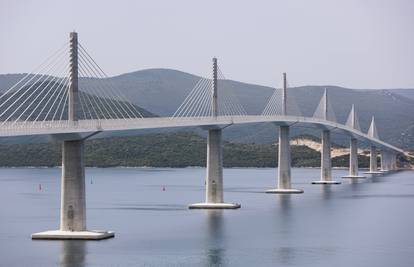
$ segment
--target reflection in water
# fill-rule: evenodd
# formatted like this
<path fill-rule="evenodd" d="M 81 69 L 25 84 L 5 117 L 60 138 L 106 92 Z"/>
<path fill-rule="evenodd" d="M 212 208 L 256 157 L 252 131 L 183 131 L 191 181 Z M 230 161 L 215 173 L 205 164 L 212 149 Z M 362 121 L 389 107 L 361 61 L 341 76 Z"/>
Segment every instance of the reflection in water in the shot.
<path fill-rule="evenodd" d="M 348 179 L 350 180 L 351 190 L 354 191 L 360 191 L 361 187 L 361 184 L 365 181 L 362 179 L 352 178 L 354 179 Z"/>
<path fill-rule="evenodd" d="M 81 267 L 86 266 L 85 262 L 86 250 L 86 241 L 73 240 L 70 240 L 66 241 L 62 241 L 62 247 L 60 257 L 60 266 L 65 267 Z"/>
<path fill-rule="evenodd" d="M 283 266 L 286 265 L 291 265 L 295 257 L 295 249 L 291 247 L 281 247 L 276 250 L 276 255 L 278 260 Z"/>
<path fill-rule="evenodd" d="M 207 220 L 207 242 L 206 246 L 207 248 L 207 259 L 206 266 L 223 266 L 224 248 L 220 247 L 224 244 L 224 235 L 223 212 L 222 210 L 206 210 Z"/>
<path fill-rule="evenodd" d="M 331 199 L 332 195 L 332 189 L 331 185 L 325 185 L 321 187 L 322 189 L 322 196 L 324 200 L 326 200 Z"/>
<path fill-rule="evenodd" d="M 281 217 L 288 216 L 291 214 L 291 194 L 279 194 L 278 197 L 279 197 L 279 201 L 282 215 L 283 216 Z"/>
<path fill-rule="evenodd" d="M 371 182 L 374 183 L 381 183 L 385 182 L 384 177 L 382 174 L 371 174 Z"/>

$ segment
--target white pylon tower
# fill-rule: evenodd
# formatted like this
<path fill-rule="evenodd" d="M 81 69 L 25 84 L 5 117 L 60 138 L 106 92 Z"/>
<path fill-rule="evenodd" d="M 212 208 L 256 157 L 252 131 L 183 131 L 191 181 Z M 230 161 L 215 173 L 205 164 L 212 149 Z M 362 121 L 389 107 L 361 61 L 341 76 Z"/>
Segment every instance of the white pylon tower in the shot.
<path fill-rule="evenodd" d="M 303 193 L 303 189 L 296 189 L 292 188 L 291 183 L 291 157 L 290 140 L 289 133 L 290 129 L 289 125 L 285 124 L 286 125 L 279 125 L 279 132 L 278 155 L 278 169 L 277 188 L 267 190 L 266 193 Z M 282 115 L 285 116 L 287 115 L 287 82 L 286 73 L 283 73 L 283 82 L 282 105 Z"/>
<path fill-rule="evenodd" d="M 241 207 L 241 205 L 236 203 L 224 203 L 223 190 L 223 162 L 222 139 L 222 130 L 219 126 L 208 129 L 207 146 L 207 171 L 205 183 L 205 202 L 201 203 L 197 203 L 189 205 L 189 209 L 236 209 Z M 211 106 L 213 115 L 215 119 L 219 115 L 218 104 L 217 64 L 217 59 L 213 57 L 212 86 L 212 99 L 211 97 L 212 104 Z"/>
<path fill-rule="evenodd" d="M 365 178 L 365 176 L 362 176 L 358 174 L 358 147 L 357 140 L 351 133 L 350 143 L 350 147 L 349 166 L 349 174 L 345 176 L 341 177 L 344 178 Z M 360 129 L 357 116 L 354 105 L 352 105 L 351 111 L 348 117 L 348 119 L 346 125 L 353 129 L 355 129 L 360 130 Z"/>
<path fill-rule="evenodd" d="M 52 231 L 48 231 L 32 234 L 32 239 L 56 239 L 60 240 L 69 239 L 96 240 L 114 237 L 114 233 L 110 231 L 89 231 L 86 227 L 86 203 L 85 180 L 84 147 L 84 139 L 68 140 L 63 141 L 62 150 L 62 165 L 61 188 L 61 201 L 60 224 L 59 230 Z M 68 121 L 71 125 L 77 122 L 77 115 L 76 111 L 78 99 L 78 37 L 76 32 L 70 32 L 70 82 L 68 96 L 69 100 L 68 113 Z"/>
<path fill-rule="evenodd" d="M 371 143 L 370 146 L 370 158 L 369 171 L 364 173 L 367 174 L 373 174 L 373 175 L 377 174 L 381 174 L 382 172 L 378 170 L 377 161 L 377 149 L 375 143 Z M 379 139 L 379 138 L 375 122 L 375 119 L 373 115 L 372 118 L 370 126 L 367 135 L 372 138 Z"/>

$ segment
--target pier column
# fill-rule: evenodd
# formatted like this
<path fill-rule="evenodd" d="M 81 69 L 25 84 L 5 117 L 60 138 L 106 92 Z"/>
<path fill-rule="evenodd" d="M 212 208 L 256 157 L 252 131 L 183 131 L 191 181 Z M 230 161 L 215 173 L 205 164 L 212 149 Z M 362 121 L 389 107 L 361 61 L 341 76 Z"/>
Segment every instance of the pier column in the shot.
<path fill-rule="evenodd" d="M 189 209 L 236 209 L 241 207 L 241 205 L 237 203 L 224 203 L 223 190 L 223 164 L 222 141 L 222 129 L 211 129 L 208 131 L 207 146 L 207 163 L 205 185 L 205 203 L 197 203 L 189 205 Z"/>
<path fill-rule="evenodd" d="M 370 160 L 369 171 L 364 173 L 369 174 L 381 174 L 382 172 L 378 170 L 377 161 L 377 151 L 376 146 L 372 145 L 370 147 Z"/>
<path fill-rule="evenodd" d="M 207 148 L 207 165 L 206 182 L 205 180 L 206 188 L 206 203 L 223 203 L 223 169 L 222 148 L 221 150 L 222 142 L 221 143 L 222 135 L 222 129 L 213 129 L 208 131 Z"/>
<path fill-rule="evenodd" d="M 313 181 L 312 184 L 339 184 L 342 182 L 332 180 L 331 148 L 330 131 L 325 129 L 322 133 L 321 144 L 322 144 L 321 153 L 321 177 L 319 181 Z"/>
<path fill-rule="evenodd" d="M 63 141 L 62 150 L 62 166 L 61 189 L 61 201 L 60 230 L 48 231 L 32 234 L 32 239 L 72 239 L 95 240 L 104 239 L 114 237 L 114 233 L 109 231 L 90 231 L 86 230 L 86 213 L 85 180 L 84 153 L 84 140 Z M 69 78 L 70 82 L 68 90 L 68 122 L 74 124 L 78 121 L 76 110 L 78 99 L 78 37 L 76 32 L 70 32 L 70 47 L 69 56 L 70 60 L 69 69 Z"/>
<path fill-rule="evenodd" d="M 278 173 L 277 188 L 268 190 L 267 189 L 266 193 L 303 193 L 303 190 L 299 189 L 295 189 L 291 188 L 291 157 L 289 131 L 290 131 L 289 126 L 279 126 L 279 133 L 278 156 Z"/>
<path fill-rule="evenodd" d="M 388 163 L 388 151 L 387 151 L 383 149 L 382 151 L 381 149 L 381 172 L 386 172 L 390 171 Z"/>
<path fill-rule="evenodd" d="M 355 138 L 351 138 L 350 143 L 350 152 L 349 171 L 349 175 L 341 177 L 344 178 L 365 178 L 365 176 L 362 176 L 358 175 L 358 152 L 357 139 Z"/>
<path fill-rule="evenodd" d="M 86 228 L 86 213 L 85 190 L 84 150 L 84 142 L 79 140 L 74 141 L 64 141 L 62 151 L 62 166 L 61 189 L 61 203 L 60 226 L 60 231 L 84 231 Z"/>
<path fill-rule="evenodd" d="M 396 153 L 392 153 L 392 168 L 393 170 L 397 170 L 398 169 L 397 162 L 397 155 Z"/>
<path fill-rule="evenodd" d="M 377 172 L 377 156 L 376 147 L 372 145 L 370 147 L 370 172 Z"/>

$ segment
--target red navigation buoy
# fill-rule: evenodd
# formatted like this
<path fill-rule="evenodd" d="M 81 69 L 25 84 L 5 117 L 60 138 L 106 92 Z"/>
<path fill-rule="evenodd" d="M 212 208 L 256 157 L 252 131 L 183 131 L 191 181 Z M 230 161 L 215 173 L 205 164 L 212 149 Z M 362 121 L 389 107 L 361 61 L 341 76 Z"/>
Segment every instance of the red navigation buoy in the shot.
<path fill-rule="evenodd" d="M 165 186 L 163 186 L 162 191 L 163 191 L 167 190 L 165 188 Z"/>

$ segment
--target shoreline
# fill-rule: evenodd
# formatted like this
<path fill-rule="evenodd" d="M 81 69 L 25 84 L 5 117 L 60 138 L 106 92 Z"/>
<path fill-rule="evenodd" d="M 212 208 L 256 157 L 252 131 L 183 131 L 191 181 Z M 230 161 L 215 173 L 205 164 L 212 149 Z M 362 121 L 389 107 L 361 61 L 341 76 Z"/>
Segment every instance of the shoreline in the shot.
<path fill-rule="evenodd" d="M 124 169 L 179 169 L 205 169 L 206 167 L 197 166 L 175 167 L 164 167 L 142 166 L 106 166 L 108 167 L 102 166 L 87 166 L 84 168 L 91 169 L 105 169 L 110 168 L 117 169 L 115 168 Z M 61 169 L 61 166 L 52 166 L 54 167 L 46 166 L 0 166 L 0 169 Z M 224 167 L 224 169 L 275 169 L 278 167 L 241 167 L 236 166 L 232 167 Z M 306 169 L 320 169 L 320 167 L 296 167 L 292 166 L 291 168 Z M 348 167 L 332 167 L 333 170 L 348 170 Z M 370 168 L 359 168 L 359 170 L 367 170 Z M 411 169 L 406 169 L 409 170 Z"/>

